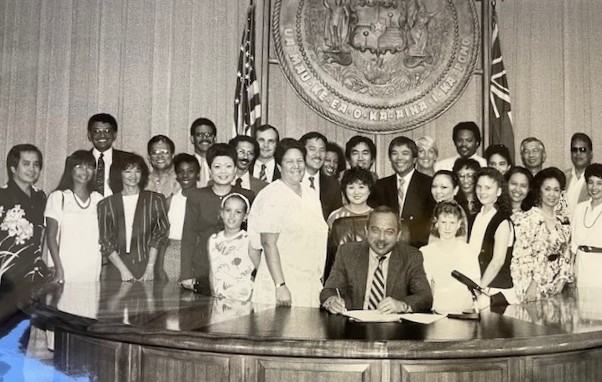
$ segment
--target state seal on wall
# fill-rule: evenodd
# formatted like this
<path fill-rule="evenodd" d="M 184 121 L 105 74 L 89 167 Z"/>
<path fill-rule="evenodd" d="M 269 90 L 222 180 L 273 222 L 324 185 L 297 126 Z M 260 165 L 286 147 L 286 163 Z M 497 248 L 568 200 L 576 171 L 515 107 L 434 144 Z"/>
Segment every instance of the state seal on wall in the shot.
<path fill-rule="evenodd" d="M 474 70 L 479 52 L 480 29 L 474 0 L 276 0 L 273 9 L 272 27 L 275 49 L 282 69 L 287 79 L 304 102 L 328 120 L 355 130 L 372 133 L 387 133 L 407 131 L 437 117 L 450 107 L 465 89 Z"/>

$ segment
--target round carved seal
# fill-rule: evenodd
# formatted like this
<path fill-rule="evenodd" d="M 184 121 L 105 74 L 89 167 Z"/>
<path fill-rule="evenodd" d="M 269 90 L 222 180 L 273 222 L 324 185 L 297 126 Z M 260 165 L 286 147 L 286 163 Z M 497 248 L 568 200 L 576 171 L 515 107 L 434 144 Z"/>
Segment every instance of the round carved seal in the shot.
<path fill-rule="evenodd" d="M 276 0 L 273 9 L 273 28 L 275 48 L 285 76 L 305 103 L 329 120 L 355 130 L 374 133 L 389 133 L 409 130 L 437 117 L 450 107 L 464 90 L 475 67 L 479 49 L 480 31 L 474 0 Z"/>

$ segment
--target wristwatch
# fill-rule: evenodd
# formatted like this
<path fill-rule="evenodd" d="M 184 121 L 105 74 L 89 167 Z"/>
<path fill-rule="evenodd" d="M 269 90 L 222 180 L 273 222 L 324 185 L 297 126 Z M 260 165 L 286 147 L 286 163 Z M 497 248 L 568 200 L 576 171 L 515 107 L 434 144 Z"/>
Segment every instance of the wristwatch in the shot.
<path fill-rule="evenodd" d="M 286 285 L 286 284 L 285 282 L 281 282 L 281 283 L 275 285 L 276 290 L 277 289 Z"/>

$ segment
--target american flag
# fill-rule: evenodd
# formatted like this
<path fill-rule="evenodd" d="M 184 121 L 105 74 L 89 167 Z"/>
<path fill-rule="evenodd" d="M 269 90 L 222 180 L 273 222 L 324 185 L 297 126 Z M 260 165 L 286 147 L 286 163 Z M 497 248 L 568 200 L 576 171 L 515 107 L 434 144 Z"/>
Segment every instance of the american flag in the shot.
<path fill-rule="evenodd" d="M 490 144 L 503 144 L 507 146 L 514 162 L 514 155 L 515 151 L 511 109 L 511 105 L 509 89 L 501 51 L 497 16 L 494 0 L 492 6 L 491 67 L 490 96 L 490 111 L 489 115 L 490 127 Z"/>
<path fill-rule="evenodd" d="M 240 47 L 237 76 L 236 88 L 234 102 L 234 135 L 252 135 L 253 131 L 261 124 L 261 106 L 259 90 L 260 86 L 256 78 L 254 63 L 255 45 L 255 6 L 252 1 L 248 8 L 246 25 L 244 30 Z"/>

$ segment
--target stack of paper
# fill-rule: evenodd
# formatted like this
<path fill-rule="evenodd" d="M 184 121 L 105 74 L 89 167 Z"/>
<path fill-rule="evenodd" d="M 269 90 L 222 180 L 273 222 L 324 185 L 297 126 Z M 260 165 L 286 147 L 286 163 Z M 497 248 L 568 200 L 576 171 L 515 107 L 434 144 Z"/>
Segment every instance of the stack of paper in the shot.
<path fill-rule="evenodd" d="M 425 324 L 429 324 L 446 317 L 446 315 L 437 314 L 417 313 L 395 314 L 388 314 L 382 313 L 376 310 L 351 310 L 341 313 L 344 315 L 356 321 L 363 322 L 393 322 L 403 320 L 405 320 Z"/>

